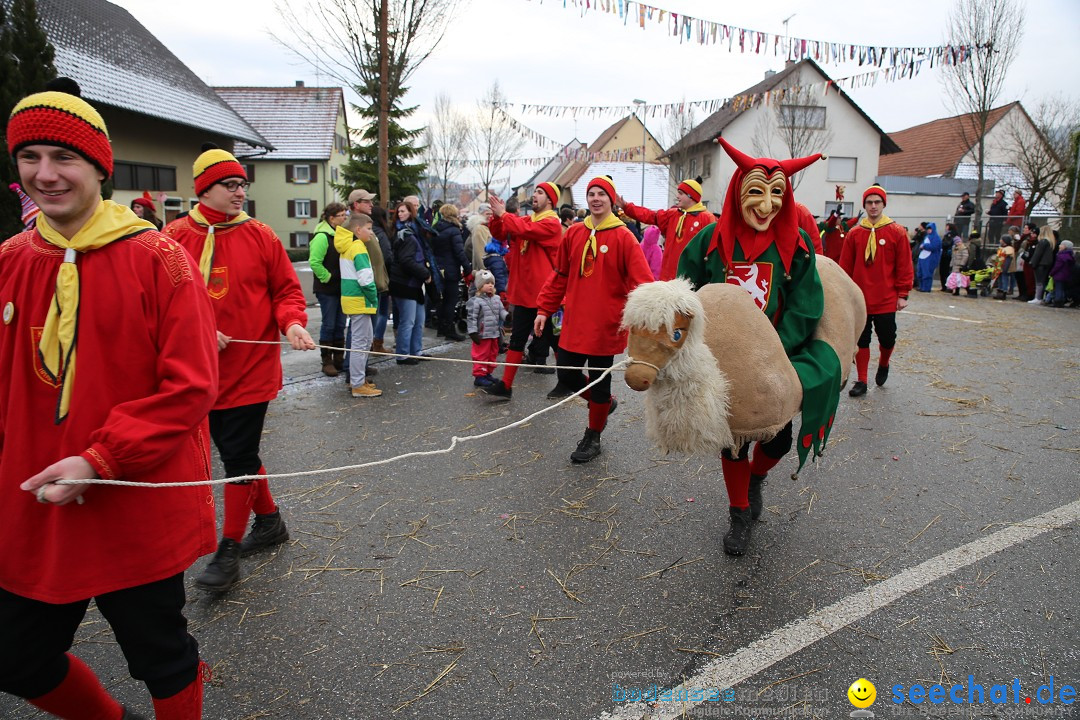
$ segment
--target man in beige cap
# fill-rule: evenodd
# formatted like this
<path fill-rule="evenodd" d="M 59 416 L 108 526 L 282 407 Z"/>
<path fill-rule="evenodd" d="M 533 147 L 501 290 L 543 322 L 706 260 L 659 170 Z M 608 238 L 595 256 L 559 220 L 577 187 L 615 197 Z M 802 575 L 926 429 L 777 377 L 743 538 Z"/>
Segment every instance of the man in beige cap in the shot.
<path fill-rule="evenodd" d="M 351 213 L 361 213 L 370 216 L 373 208 L 373 201 L 377 196 L 363 189 L 359 188 L 350 192 L 347 199 L 348 206 Z"/>

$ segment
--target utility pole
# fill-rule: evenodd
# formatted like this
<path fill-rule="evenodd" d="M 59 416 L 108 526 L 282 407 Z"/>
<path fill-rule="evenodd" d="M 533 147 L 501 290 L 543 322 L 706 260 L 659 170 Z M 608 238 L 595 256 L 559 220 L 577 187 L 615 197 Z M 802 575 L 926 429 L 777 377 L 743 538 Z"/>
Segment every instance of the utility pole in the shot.
<path fill-rule="evenodd" d="M 641 181 L 641 194 L 640 201 L 641 206 L 645 207 L 645 166 L 647 143 L 647 132 L 645 122 L 645 116 L 646 100 L 634 99 L 633 101 L 634 105 L 640 107 L 641 111 L 640 119 L 643 129 L 641 169 L 642 178 Z"/>
<path fill-rule="evenodd" d="M 792 46 L 788 30 L 789 21 L 797 14 L 794 13 L 783 20 L 782 23 L 784 27 L 784 33 L 785 41 L 788 47 L 787 59 L 792 61 Z"/>
<path fill-rule="evenodd" d="M 379 22 L 379 94 L 377 151 L 379 187 L 378 195 L 384 208 L 389 208 L 391 204 L 388 165 L 388 157 L 389 147 L 388 128 L 389 118 L 388 79 L 389 69 L 388 0 L 381 0 Z"/>

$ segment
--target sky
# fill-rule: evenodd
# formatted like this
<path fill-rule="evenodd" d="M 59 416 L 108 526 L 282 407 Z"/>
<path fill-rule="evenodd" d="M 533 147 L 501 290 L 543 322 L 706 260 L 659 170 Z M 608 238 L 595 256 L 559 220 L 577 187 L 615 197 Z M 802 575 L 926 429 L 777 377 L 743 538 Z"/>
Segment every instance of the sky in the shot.
<path fill-rule="evenodd" d="M 624 25 L 617 16 L 590 11 L 583 15 L 562 0 L 461 0 L 442 42 L 411 79 L 406 104 L 418 106 L 414 125 L 424 125 L 436 96 L 444 92 L 461 112 L 474 113 L 477 99 L 497 80 L 509 102 L 550 105 L 630 105 L 635 98 L 654 104 L 729 97 L 762 80 L 766 71 L 783 69 L 784 58 L 732 52 L 718 46 L 684 42 L 665 34 L 662 24 Z M 294 37 L 267 0 L 111 0 L 126 9 L 209 85 L 285 86 L 301 79 L 309 86 L 338 84 L 273 39 Z M 817 40 L 885 46 L 942 45 L 952 0 L 906 0 L 889 4 L 850 0 L 769 0 L 742 4 L 715 0 L 650 0 L 651 5 L 700 18 L 771 33 L 782 33 L 786 17 L 790 36 Z M 1080 3 L 1075 0 L 1026 0 L 1026 25 L 1022 43 L 998 104 L 1019 100 L 1029 107 L 1054 94 L 1080 100 L 1075 72 L 1080 65 L 1080 44 L 1071 40 L 1080 23 Z M 925 68 L 917 77 L 849 91 L 854 101 L 887 133 L 956 113 L 949 105 L 940 70 Z M 588 144 L 618 117 L 548 117 L 516 111 L 512 113 L 524 125 L 561 144 L 577 138 Z M 823 69 L 834 79 L 863 72 L 857 65 L 823 65 Z M 544 150 L 529 142 L 521 151 L 523 157 L 542 157 Z M 536 170 L 524 167 L 511 171 L 510 181 L 520 182 Z M 649 119 L 650 130 L 659 130 L 660 119 Z"/>

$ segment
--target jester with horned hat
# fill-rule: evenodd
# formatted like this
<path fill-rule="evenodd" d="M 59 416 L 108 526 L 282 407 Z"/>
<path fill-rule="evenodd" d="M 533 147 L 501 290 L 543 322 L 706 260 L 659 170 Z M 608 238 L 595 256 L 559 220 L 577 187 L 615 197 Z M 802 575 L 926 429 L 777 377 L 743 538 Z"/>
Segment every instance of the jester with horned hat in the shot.
<path fill-rule="evenodd" d="M 841 384 L 841 364 L 833 348 L 813 335 L 824 310 L 824 293 L 812 241 L 800 228 L 790 178 L 820 158 L 821 154 L 786 160 L 748 157 L 721 138 L 717 140 L 737 166 L 730 182 L 719 220 L 700 231 L 682 252 L 677 274 L 688 279 L 696 289 L 713 282 L 743 286 L 769 319 L 799 379 L 803 391 L 802 418 L 798 448 L 801 466 L 811 452 L 819 456 L 828 438 Z M 772 440 L 756 442 L 751 456 L 747 442 L 736 450 L 724 449 L 721 460 L 729 501 L 730 528 L 724 539 L 724 550 L 731 555 L 743 555 L 748 547 L 753 523 L 759 517 L 763 506 L 762 489 L 768 472 L 791 450 L 793 425 L 789 422 Z"/>

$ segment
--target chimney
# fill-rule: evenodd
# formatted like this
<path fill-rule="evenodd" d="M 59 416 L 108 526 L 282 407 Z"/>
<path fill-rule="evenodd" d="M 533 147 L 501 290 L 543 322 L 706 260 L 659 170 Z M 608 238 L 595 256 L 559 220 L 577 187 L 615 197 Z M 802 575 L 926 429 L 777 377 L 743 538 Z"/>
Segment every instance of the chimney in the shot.
<path fill-rule="evenodd" d="M 298 80 L 296 81 L 295 82 L 295 87 L 300 88 L 306 87 L 303 80 Z"/>
<path fill-rule="evenodd" d="M 768 79 L 776 75 L 776 71 L 772 70 L 766 70 L 764 75 L 765 79 Z"/>

